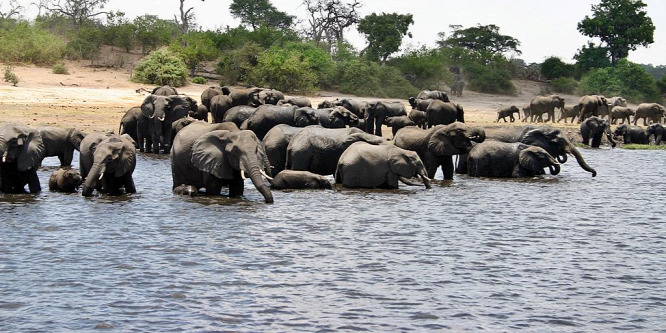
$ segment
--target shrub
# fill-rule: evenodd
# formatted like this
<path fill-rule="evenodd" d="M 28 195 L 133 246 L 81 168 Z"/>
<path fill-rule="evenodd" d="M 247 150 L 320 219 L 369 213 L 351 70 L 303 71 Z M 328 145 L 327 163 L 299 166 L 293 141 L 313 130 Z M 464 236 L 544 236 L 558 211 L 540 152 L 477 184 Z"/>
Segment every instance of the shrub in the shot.
<path fill-rule="evenodd" d="M 562 77 L 570 77 L 574 75 L 575 66 L 564 63 L 560 58 L 554 57 L 550 57 L 543 62 L 540 67 L 542 75 L 550 80 L 556 79 Z"/>
<path fill-rule="evenodd" d="M 206 78 L 199 76 L 192 78 L 192 83 L 199 84 L 206 84 L 208 82 Z"/>
<path fill-rule="evenodd" d="M 666 74 L 664 77 L 663 75 L 659 81 L 657 81 L 657 86 L 659 87 L 660 91 L 662 94 L 666 94 Z"/>
<path fill-rule="evenodd" d="M 165 48 L 163 48 L 152 52 L 138 63 L 131 80 L 136 82 L 159 85 L 168 85 L 178 87 L 185 85 L 188 74 L 186 66 L 179 56 Z"/>
<path fill-rule="evenodd" d="M 511 80 L 511 72 L 494 64 L 485 65 L 475 62 L 467 62 L 464 66 L 465 74 L 468 81 L 468 86 L 470 90 L 478 91 L 484 93 L 490 93 L 510 95 L 516 95 L 516 89 Z"/>
<path fill-rule="evenodd" d="M 4 72 L 4 81 L 12 83 L 13 86 L 17 86 L 17 85 L 19 81 L 18 77 L 13 71 L 13 66 L 6 65 L 3 70 Z"/>
<path fill-rule="evenodd" d="M 68 75 L 69 73 L 67 68 L 65 64 L 61 62 L 56 64 L 52 66 L 52 72 L 55 74 L 61 74 Z"/>
<path fill-rule="evenodd" d="M 573 94 L 578 86 L 578 82 L 571 78 L 563 77 L 555 79 L 550 82 L 550 86 L 554 92 L 558 93 Z"/>
<path fill-rule="evenodd" d="M 223 77 L 223 81 L 229 84 L 234 84 L 247 81 L 247 77 L 248 73 L 253 67 L 257 65 L 257 55 L 263 51 L 260 46 L 254 43 L 247 43 L 241 47 L 223 55 L 216 67 L 216 73 Z"/>
<path fill-rule="evenodd" d="M 175 41 L 171 44 L 170 49 L 179 54 L 190 71 L 190 75 L 194 76 L 197 69 L 203 61 L 216 59 L 220 53 L 215 47 L 214 42 L 208 37 L 209 35 L 205 33 L 194 31 L 182 36 L 183 40 L 186 42 L 187 46 L 183 46 L 179 41 Z"/>
<path fill-rule="evenodd" d="M 389 60 L 387 64 L 399 69 L 403 75 L 411 77 L 410 82 L 419 89 L 438 89 L 441 82 L 453 83 L 455 81 L 453 75 L 448 69 L 446 60 L 442 53 L 437 50 L 433 50 L 423 47 L 419 49 L 409 51 L 399 57 Z"/>
<path fill-rule="evenodd" d="M 68 42 L 65 50 L 65 54 L 68 59 L 78 60 L 83 59 L 92 59 L 98 55 L 102 45 L 104 38 L 103 32 L 97 26 L 84 26 L 75 31 L 69 42 Z"/>
<path fill-rule="evenodd" d="M 30 25 L 26 22 L 20 22 L 9 29 L 3 31 L 0 35 L 0 61 L 7 63 L 31 63 L 39 65 L 50 65 L 62 59 L 65 44 L 61 38 L 46 31 Z"/>
<path fill-rule="evenodd" d="M 399 69 L 388 66 L 380 66 L 373 62 L 366 61 L 359 59 L 354 59 L 349 61 L 341 62 L 338 66 L 337 82 L 339 82 L 339 91 L 343 93 L 352 94 L 360 96 L 368 96 L 398 98 L 406 98 L 414 96 L 418 93 L 418 89 L 409 83 L 401 74 Z"/>
<path fill-rule="evenodd" d="M 661 102 L 661 95 L 658 87 L 654 79 L 639 65 L 632 63 L 625 59 L 622 59 L 617 62 L 615 67 L 592 69 L 582 78 L 578 88 L 578 92 L 583 95 L 590 94 L 599 94 L 607 96 L 621 96 L 634 103 L 649 102 Z"/>

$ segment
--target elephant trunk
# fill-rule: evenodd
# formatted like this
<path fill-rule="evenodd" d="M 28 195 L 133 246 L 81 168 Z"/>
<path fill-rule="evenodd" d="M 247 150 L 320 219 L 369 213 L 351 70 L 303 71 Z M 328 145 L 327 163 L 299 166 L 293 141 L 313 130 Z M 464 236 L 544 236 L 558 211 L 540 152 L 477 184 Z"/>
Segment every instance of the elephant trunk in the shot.
<path fill-rule="evenodd" d="M 579 151 L 578 151 L 570 142 L 566 148 L 565 148 L 569 154 L 570 154 L 575 157 L 578 163 L 584 170 L 589 172 L 592 173 L 592 177 L 596 177 L 597 173 L 596 170 L 591 167 L 587 164 Z"/>
<path fill-rule="evenodd" d="M 616 147 L 616 143 L 610 130 L 610 128 L 609 128 L 605 130 L 605 133 L 608 140 L 613 148 Z"/>
<path fill-rule="evenodd" d="M 82 190 L 82 195 L 87 197 L 92 195 L 97 182 L 103 178 L 106 167 L 104 163 L 94 163 L 91 169 L 85 179 Z"/>
<path fill-rule="evenodd" d="M 485 131 L 481 128 L 472 128 L 470 131 L 469 139 L 478 143 L 480 143 L 484 141 L 486 137 Z"/>
<path fill-rule="evenodd" d="M 259 166 L 259 162 L 255 160 L 252 160 L 247 157 L 242 157 L 241 162 L 242 170 L 248 175 L 256 189 L 262 194 L 264 198 L 266 203 L 273 203 L 274 201 L 272 194 L 269 187 L 264 182 L 262 175 L 262 170 Z"/>

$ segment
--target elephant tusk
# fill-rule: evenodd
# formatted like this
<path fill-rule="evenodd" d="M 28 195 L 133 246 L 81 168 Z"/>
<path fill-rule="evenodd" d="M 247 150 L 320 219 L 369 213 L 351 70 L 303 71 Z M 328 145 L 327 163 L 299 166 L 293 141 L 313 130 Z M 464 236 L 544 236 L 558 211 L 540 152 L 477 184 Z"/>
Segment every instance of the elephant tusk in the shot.
<path fill-rule="evenodd" d="M 3 163 L 6 163 L 7 161 L 7 156 L 5 155 L 3 155 L 2 160 Z"/>
<path fill-rule="evenodd" d="M 158 117 L 158 120 L 162 122 L 166 119 L 163 117 L 159 118 L 161 117 Z"/>
<path fill-rule="evenodd" d="M 274 181 L 273 180 L 273 178 L 268 175 L 264 170 L 260 170 L 260 173 L 270 182 Z"/>
<path fill-rule="evenodd" d="M 241 177 L 243 180 L 247 179 L 245 175 L 245 173 L 242 169 L 240 172 L 241 173 Z"/>
<path fill-rule="evenodd" d="M 98 179 L 98 180 L 102 180 L 103 176 L 104 178 L 104 173 L 101 173 Z"/>

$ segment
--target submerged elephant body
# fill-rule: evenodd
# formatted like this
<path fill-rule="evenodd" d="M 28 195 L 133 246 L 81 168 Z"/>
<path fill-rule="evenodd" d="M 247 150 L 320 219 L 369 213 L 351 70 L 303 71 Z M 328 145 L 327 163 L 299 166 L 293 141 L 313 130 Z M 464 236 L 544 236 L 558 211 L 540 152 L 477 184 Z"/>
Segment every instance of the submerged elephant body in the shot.
<path fill-rule="evenodd" d="M 468 175 L 475 177 L 501 177 L 506 178 L 529 177 L 545 174 L 543 168 L 549 168 L 552 175 L 557 175 L 560 171 L 560 164 L 542 148 L 520 143 L 508 143 L 490 140 L 488 140 L 475 146 L 470 152 L 468 156 Z"/>
<path fill-rule="evenodd" d="M 283 170 L 277 174 L 271 182 L 271 188 L 276 189 L 332 189 L 332 185 L 326 177 L 306 171 L 287 170 Z"/>
<path fill-rule="evenodd" d="M 654 136 L 654 139 L 655 145 L 660 145 L 666 132 L 666 128 L 662 125 L 658 123 L 654 123 L 649 125 L 646 131 L 647 137 L 648 135 L 648 141 L 651 136 Z"/>
<path fill-rule="evenodd" d="M 70 168 L 59 168 L 58 170 L 54 171 L 51 175 L 49 179 L 49 190 L 52 191 L 59 192 L 72 193 L 76 192 L 79 187 L 82 183 L 83 179 L 78 171 Z"/>

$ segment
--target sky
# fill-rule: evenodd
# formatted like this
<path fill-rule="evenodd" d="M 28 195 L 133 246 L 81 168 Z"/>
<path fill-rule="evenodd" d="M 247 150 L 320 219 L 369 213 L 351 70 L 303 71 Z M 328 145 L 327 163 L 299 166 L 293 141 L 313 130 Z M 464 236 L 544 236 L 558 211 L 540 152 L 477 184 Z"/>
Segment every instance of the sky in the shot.
<path fill-rule="evenodd" d="M 413 14 L 414 24 L 410 28 L 413 38 L 404 37 L 402 49 L 421 46 L 434 47 L 438 32 L 445 32 L 448 36 L 451 31 L 449 25 L 461 25 L 465 28 L 479 24 L 483 25 L 494 24 L 500 27 L 499 33 L 519 39 L 522 54 L 517 56 L 528 63 L 541 62 L 551 56 L 556 56 L 569 63 L 576 62 L 571 58 L 588 41 L 593 41 L 599 44 L 599 40 L 589 38 L 580 34 L 577 30 L 577 24 L 587 15 L 591 15 L 591 6 L 600 2 L 599 0 L 451 0 L 360 0 L 364 5 L 359 11 L 362 17 L 373 13 L 386 13 Z M 647 48 L 641 47 L 629 53 L 629 60 L 636 63 L 659 65 L 666 65 L 666 0 L 641 0 L 648 5 L 646 9 L 655 26 L 654 43 Z M 197 22 L 203 29 L 212 29 L 238 26 L 240 21 L 230 16 L 228 8 L 232 0 L 185 0 L 185 8 L 194 7 Z M 165 19 L 172 19 L 179 9 L 179 0 L 110 0 L 104 9 L 125 12 L 127 17 L 132 18 L 145 14 L 153 14 Z M 278 10 L 290 13 L 307 25 L 306 10 L 299 0 L 269 0 Z M 352 28 L 346 32 L 346 37 L 358 50 L 365 47 L 365 39 Z M 37 11 L 36 7 L 28 5 L 35 0 L 18 0 L 27 10 L 26 17 L 34 17 Z M 0 0 L 4 9 L 8 1 Z"/>

